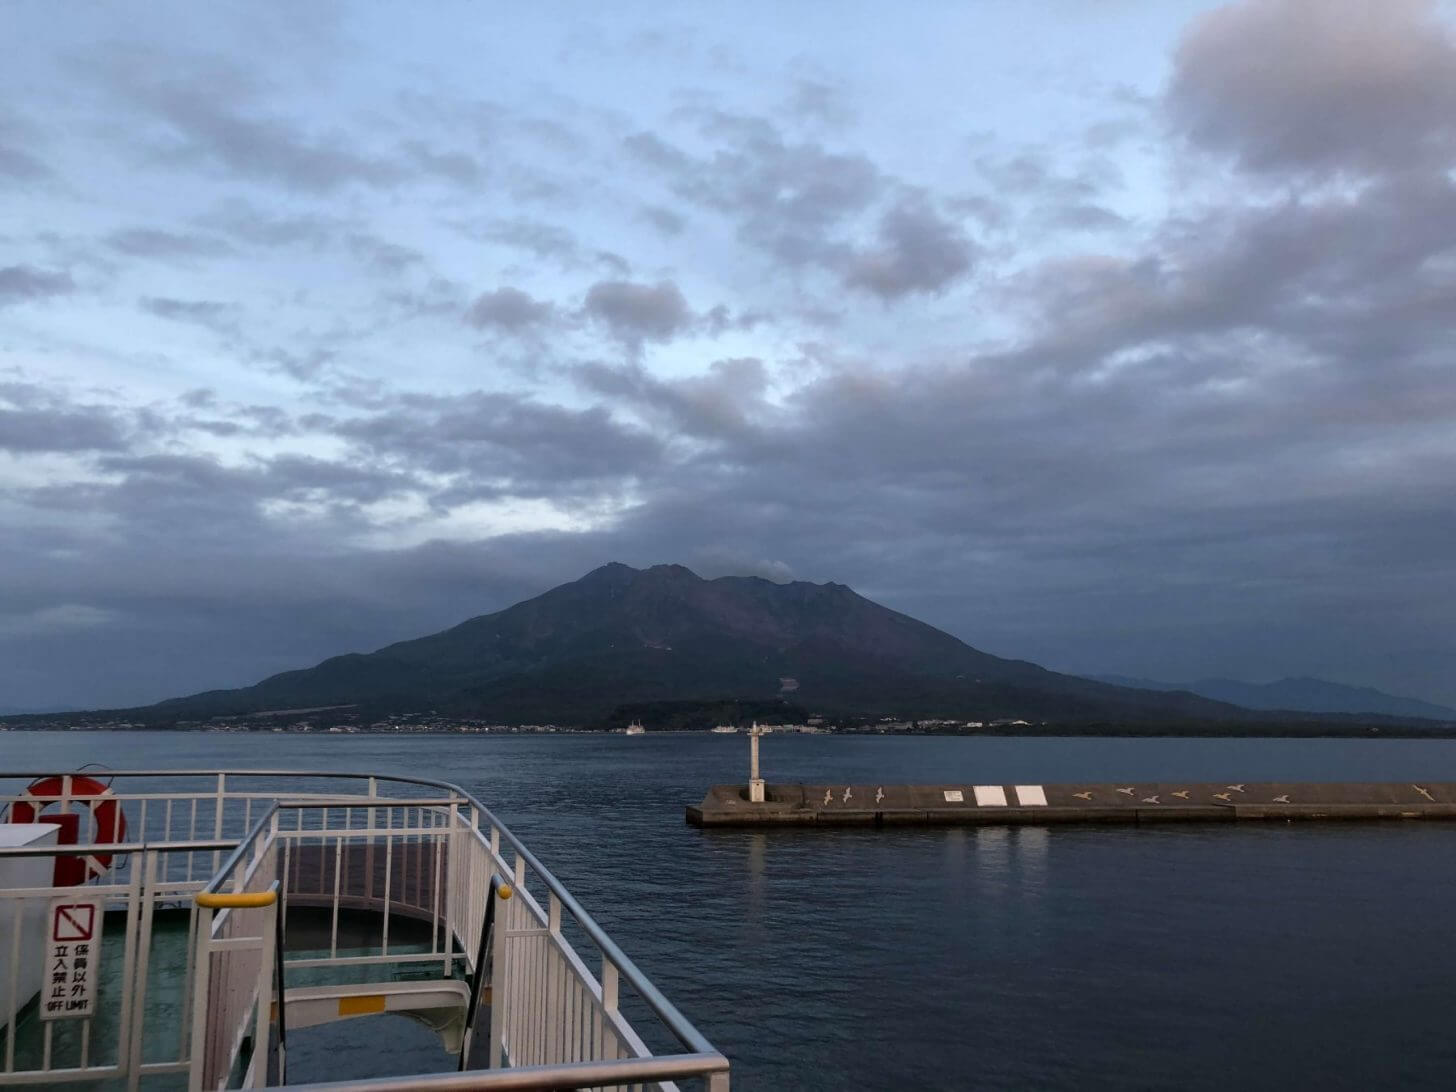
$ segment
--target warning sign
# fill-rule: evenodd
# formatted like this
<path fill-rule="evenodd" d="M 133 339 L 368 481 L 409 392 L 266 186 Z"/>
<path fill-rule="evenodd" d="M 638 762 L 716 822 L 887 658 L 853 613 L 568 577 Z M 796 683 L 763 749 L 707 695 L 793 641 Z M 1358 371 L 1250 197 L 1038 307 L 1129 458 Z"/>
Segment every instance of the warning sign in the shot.
<path fill-rule="evenodd" d="M 77 902 L 72 897 L 52 901 L 49 918 L 46 966 L 44 971 L 41 1010 L 42 1019 L 86 1018 L 95 1014 L 96 984 L 100 965 L 103 909 L 99 902 Z"/>

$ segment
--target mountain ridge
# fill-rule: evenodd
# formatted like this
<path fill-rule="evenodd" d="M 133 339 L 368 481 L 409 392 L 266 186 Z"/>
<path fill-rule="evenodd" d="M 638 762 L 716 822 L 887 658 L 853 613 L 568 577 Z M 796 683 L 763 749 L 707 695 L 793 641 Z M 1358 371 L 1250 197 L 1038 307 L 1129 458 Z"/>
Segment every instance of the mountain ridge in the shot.
<path fill-rule="evenodd" d="M 1243 680 L 1215 677 L 1184 683 L 1168 683 L 1151 679 L 1119 675 L 1088 675 L 1090 679 L 1120 686 L 1161 692 L 1182 691 L 1256 710 L 1406 717 L 1456 721 L 1456 709 L 1415 698 L 1387 693 L 1372 687 L 1352 686 L 1306 676 L 1286 677 L 1267 683 L 1251 683 Z"/>
<path fill-rule="evenodd" d="M 435 708 L 514 721 L 591 722 L 623 703 L 679 700 L 760 699 L 792 692 L 795 701 L 832 714 L 991 717 L 1078 721 L 1172 717 L 1237 721 L 1246 711 L 1193 695 L 1133 690 L 1047 670 L 1033 663 L 996 657 L 928 624 L 868 600 L 843 584 L 798 581 L 781 584 L 750 576 L 701 577 L 681 564 L 639 569 L 614 561 L 530 599 L 428 635 L 387 645 L 372 652 L 333 656 L 311 667 L 279 673 L 248 687 L 200 693 L 159 703 L 148 711 L 177 718 L 251 714 L 264 709 L 361 703 L 382 707 Z"/>

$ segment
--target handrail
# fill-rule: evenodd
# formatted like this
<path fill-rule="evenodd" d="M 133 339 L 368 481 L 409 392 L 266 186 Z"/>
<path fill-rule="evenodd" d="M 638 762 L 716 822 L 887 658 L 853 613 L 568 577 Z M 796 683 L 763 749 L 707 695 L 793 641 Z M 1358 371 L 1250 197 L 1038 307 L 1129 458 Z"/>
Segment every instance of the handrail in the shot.
<path fill-rule="evenodd" d="M 118 855 L 151 851 L 160 852 L 178 852 L 233 849 L 238 843 L 236 839 L 210 839 L 205 840 L 132 842 L 128 843 L 89 843 L 85 845 L 65 844 L 46 846 L 32 846 L 0 848 L 0 857 L 25 856 L 71 856 L 83 849 L 92 848 L 104 851 L 109 854 Z"/>
<path fill-rule="evenodd" d="M 159 778 L 218 777 L 221 773 L 233 778 L 342 779 L 416 785 L 459 795 L 477 811 L 540 879 L 617 971 L 681 1044 L 696 1054 L 720 1057 L 706 1038 L 653 984 L 556 877 L 547 869 L 513 832 L 473 795 L 459 785 L 439 779 L 402 775 L 347 771 L 223 769 L 108 770 L 112 778 Z M 5 771 L 5 779 L 35 779 L 56 774 L 55 770 L 33 772 Z M 257 831 L 256 825 L 229 859 L 232 864 Z M 218 884 L 227 869 L 221 868 L 213 880 Z M 589 1080 L 585 1084 L 603 1084 L 611 1081 Z M 481 1085 L 477 1087 L 516 1087 L 512 1085 Z M 388 798 L 379 798 L 388 806 L 394 803 Z M 484 841 L 484 834 L 477 829 L 476 836 Z M 473 1088 L 477 1085 L 464 1084 L 459 1088 Z"/>
<path fill-rule="evenodd" d="M 726 1074 L 730 1068 L 729 1062 L 720 1052 L 711 1050 L 699 1053 L 541 1066 L 526 1066 L 497 1070 L 479 1070 L 408 1077 L 408 1088 L 434 1092 L 491 1092 L 507 1090 L 575 1089 L 618 1086 Z M 330 1082 L 296 1086 L 323 1092 L 397 1092 L 402 1086 L 402 1077 Z"/>
<path fill-rule="evenodd" d="M 196 905 L 210 909 L 246 909 L 261 908 L 273 905 L 278 899 L 277 882 L 272 889 L 260 892 L 222 893 L 203 891 L 197 893 L 194 898 Z"/>
<path fill-rule="evenodd" d="M 202 889 L 202 894 L 213 894 L 218 893 L 224 880 L 242 859 L 252 843 L 266 830 L 279 807 L 275 802 L 264 813 L 228 856 L 217 868 L 208 884 Z"/>

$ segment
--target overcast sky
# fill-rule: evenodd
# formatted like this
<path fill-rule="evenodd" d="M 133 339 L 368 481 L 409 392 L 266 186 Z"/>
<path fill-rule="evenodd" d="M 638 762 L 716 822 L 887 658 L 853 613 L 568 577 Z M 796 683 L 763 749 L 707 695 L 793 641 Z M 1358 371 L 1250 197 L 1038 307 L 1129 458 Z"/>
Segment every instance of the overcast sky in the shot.
<path fill-rule="evenodd" d="M 0 7 L 0 709 L 126 705 L 227 685 L 435 630 L 535 594 L 610 560 L 845 584 L 991 652 L 1069 670 L 1180 679 L 1311 674 L 1456 704 L 1456 13 L 1418 0 L 1252 0 L 1223 7 L 1166 0 L 796 4 L 10 3 Z"/>

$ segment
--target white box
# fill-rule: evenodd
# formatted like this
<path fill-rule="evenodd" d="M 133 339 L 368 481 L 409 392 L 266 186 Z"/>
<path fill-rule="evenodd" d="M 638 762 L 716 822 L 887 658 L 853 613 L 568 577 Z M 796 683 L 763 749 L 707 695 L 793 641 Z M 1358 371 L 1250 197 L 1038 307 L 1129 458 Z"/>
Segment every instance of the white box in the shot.
<path fill-rule="evenodd" d="M 49 894 L 22 899 L 9 897 L 9 891 L 25 888 L 51 888 L 54 872 L 54 857 L 49 856 L 0 857 L 0 935 L 5 941 L 0 948 L 0 1022 L 8 1031 L 16 1013 L 38 995 L 42 986 L 43 962 L 46 949 L 46 927 L 51 899 Z M 0 823 L 0 849 L 57 845 L 58 826 L 47 823 L 19 824 Z M 21 932 L 18 967 L 11 967 L 12 931 L 18 925 Z M 14 1004 L 10 1004 L 9 989 L 12 973 L 16 984 Z"/>

